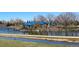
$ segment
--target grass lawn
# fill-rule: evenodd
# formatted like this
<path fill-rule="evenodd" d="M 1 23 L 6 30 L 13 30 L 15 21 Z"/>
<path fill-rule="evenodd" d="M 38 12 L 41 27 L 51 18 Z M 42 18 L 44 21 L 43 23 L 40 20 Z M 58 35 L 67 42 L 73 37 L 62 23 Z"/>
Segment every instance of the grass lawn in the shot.
<path fill-rule="evenodd" d="M 15 40 L 10 40 L 0 39 L 0 47 L 63 47 L 65 45 L 57 44 L 52 44 L 42 43 L 30 42 L 26 42 Z"/>

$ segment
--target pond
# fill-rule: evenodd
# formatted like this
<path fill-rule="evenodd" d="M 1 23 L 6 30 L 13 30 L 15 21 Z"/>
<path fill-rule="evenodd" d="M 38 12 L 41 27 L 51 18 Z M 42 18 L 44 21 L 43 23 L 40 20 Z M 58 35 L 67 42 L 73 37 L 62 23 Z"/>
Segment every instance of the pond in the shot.
<path fill-rule="evenodd" d="M 66 36 L 65 34 L 67 33 L 63 31 L 56 31 L 58 32 L 54 31 L 56 32 L 52 31 L 47 32 L 49 31 L 23 31 L 17 30 L 13 28 L 4 27 L 0 27 L 0 33 L 4 33 L 15 34 L 25 34 L 38 35 L 43 35 L 56 36 Z M 79 31 L 70 31 L 72 32 L 68 31 L 67 34 L 67 36 L 75 36 L 79 36 Z"/>
<path fill-rule="evenodd" d="M 4 33 L 15 34 L 23 34 L 23 32 L 19 30 L 17 30 L 13 28 L 4 27 L 0 27 L 0 33 Z"/>
<path fill-rule="evenodd" d="M 39 34 L 44 35 L 53 35 L 54 36 L 58 35 L 61 36 L 59 35 L 64 36 L 65 34 L 65 32 L 37 32 L 31 31 L 29 32 L 25 31 L 27 32 L 18 30 L 11 28 L 0 28 L 0 33 L 4 33 L 17 34 L 32 34 L 41 35 Z M 79 43 L 75 43 L 67 42 L 63 42 L 59 41 L 61 42 L 57 41 L 53 41 L 43 40 L 35 40 L 31 39 L 19 38 L 12 38 L 8 37 L 10 38 L 0 37 L 0 39 L 13 40 L 18 40 L 28 42 L 36 42 L 41 43 L 54 44 L 62 44 L 68 46 L 79 46 Z M 73 33 L 73 36 L 79 36 L 79 32 L 68 32 L 68 35 L 72 36 Z"/>
<path fill-rule="evenodd" d="M 79 31 L 71 31 L 73 32 L 69 31 L 68 32 L 62 31 L 56 31 L 58 32 L 54 31 L 56 32 L 52 31 L 44 31 L 40 32 L 34 31 L 30 31 L 28 32 L 24 32 L 30 34 L 34 35 L 32 34 L 37 35 L 43 35 L 56 36 L 79 36 Z"/>

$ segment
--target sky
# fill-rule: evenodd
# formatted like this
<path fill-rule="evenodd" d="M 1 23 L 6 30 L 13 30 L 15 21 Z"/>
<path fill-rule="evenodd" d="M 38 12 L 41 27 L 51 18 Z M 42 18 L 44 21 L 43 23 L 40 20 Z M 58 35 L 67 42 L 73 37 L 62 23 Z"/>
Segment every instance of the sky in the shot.
<path fill-rule="evenodd" d="M 62 13 L 63 12 L 0 12 L 0 20 L 4 20 L 9 21 L 9 20 L 19 18 L 23 20 L 24 21 L 28 21 L 26 20 L 30 21 L 34 19 L 33 18 L 39 15 L 47 16 L 49 14 L 55 15 L 56 16 Z M 79 14 L 77 11 L 76 14 Z"/>
<path fill-rule="evenodd" d="M 29 21 L 33 20 L 33 18 L 39 15 L 42 15 L 47 16 L 49 14 L 57 15 L 61 13 L 59 12 L 0 12 L 0 20 L 4 20 L 9 21 L 9 20 L 19 18 L 25 21 L 29 20 Z"/>

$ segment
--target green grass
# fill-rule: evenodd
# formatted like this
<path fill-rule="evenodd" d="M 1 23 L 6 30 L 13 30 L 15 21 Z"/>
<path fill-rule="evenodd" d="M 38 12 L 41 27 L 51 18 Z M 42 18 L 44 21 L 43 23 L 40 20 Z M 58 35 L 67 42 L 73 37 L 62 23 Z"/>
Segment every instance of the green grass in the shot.
<path fill-rule="evenodd" d="M 65 45 L 57 44 L 52 44 L 42 43 L 30 42 L 26 42 L 15 40 L 10 40 L 0 39 L 0 47 L 63 47 Z"/>

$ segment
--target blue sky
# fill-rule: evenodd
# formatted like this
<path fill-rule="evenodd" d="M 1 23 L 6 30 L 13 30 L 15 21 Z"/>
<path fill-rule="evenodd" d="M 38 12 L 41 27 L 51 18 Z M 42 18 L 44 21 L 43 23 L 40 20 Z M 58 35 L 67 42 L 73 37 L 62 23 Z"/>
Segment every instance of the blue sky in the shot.
<path fill-rule="evenodd" d="M 33 20 L 33 18 L 39 15 L 42 15 L 47 16 L 49 14 L 57 15 L 61 13 L 59 12 L 0 12 L 0 20 L 7 20 L 7 21 L 14 18 L 20 18 L 24 20 L 25 21 L 29 20 Z"/>
<path fill-rule="evenodd" d="M 0 20 L 6 20 L 7 21 L 14 18 L 19 18 L 25 21 L 29 20 L 33 20 L 33 18 L 39 15 L 42 15 L 47 16 L 48 14 L 52 14 L 56 16 L 62 13 L 63 12 L 0 12 Z M 79 13 L 75 13 L 78 14 L 79 14 Z"/>

